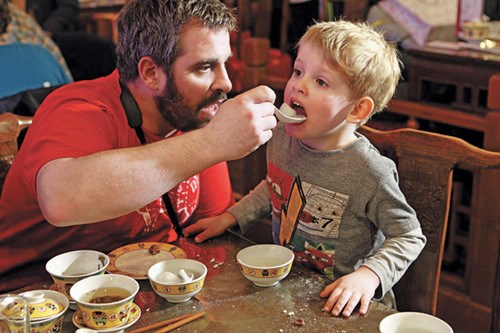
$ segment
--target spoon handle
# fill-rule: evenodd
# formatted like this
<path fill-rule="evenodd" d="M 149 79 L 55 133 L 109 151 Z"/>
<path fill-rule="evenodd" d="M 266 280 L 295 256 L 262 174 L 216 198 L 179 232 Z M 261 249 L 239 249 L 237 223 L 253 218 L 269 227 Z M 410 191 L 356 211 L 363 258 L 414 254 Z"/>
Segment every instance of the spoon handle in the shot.
<path fill-rule="evenodd" d="M 303 115 L 298 114 L 300 115 L 291 116 L 287 114 L 286 114 L 281 110 L 275 107 L 274 113 L 278 120 L 284 123 L 300 123 L 306 120 L 306 117 Z"/>

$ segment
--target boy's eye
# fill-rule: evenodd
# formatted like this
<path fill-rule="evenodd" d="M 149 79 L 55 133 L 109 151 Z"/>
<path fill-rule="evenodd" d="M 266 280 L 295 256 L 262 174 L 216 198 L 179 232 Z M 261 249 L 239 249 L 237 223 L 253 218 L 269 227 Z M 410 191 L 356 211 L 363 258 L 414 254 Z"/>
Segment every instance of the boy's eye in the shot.
<path fill-rule="evenodd" d="M 294 69 L 293 72 L 294 75 L 296 76 L 300 76 L 302 72 L 300 72 L 302 71 L 298 69 Z"/>
<path fill-rule="evenodd" d="M 320 86 L 327 86 L 327 83 L 323 80 L 321 79 L 317 79 L 317 84 Z"/>

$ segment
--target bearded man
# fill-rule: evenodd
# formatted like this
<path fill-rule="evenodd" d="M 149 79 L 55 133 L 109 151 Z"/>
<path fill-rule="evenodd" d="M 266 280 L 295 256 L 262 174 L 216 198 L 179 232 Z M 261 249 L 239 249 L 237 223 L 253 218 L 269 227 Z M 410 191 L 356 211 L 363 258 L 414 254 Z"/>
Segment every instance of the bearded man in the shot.
<path fill-rule="evenodd" d="M 118 16 L 117 70 L 108 76 L 89 81 L 81 81 L 61 87 L 47 97 L 37 111 L 20 150 L 7 177 L 0 202 L 0 293 L 50 278 L 44 270 L 45 262 L 59 253 L 81 249 L 95 249 L 106 253 L 126 244 L 149 241 L 173 242 L 181 235 L 183 227 L 199 218 L 220 214 L 233 203 L 233 199 L 226 161 L 242 158 L 269 140 L 277 121 L 273 116 L 275 93 L 267 87 L 260 86 L 228 100 L 226 95 L 232 88 L 225 65 L 231 55 L 229 32 L 235 28 L 235 19 L 230 9 L 218 0 L 129 0 Z"/>

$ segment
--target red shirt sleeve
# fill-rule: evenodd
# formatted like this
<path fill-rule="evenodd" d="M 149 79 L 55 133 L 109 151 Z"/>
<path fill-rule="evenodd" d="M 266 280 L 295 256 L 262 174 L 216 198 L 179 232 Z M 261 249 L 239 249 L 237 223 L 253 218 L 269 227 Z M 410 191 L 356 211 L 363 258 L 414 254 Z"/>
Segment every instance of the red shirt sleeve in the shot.
<path fill-rule="evenodd" d="M 230 180 L 228 168 L 226 162 L 222 162 L 207 169 L 200 173 L 200 189 L 199 204 L 195 212 L 192 217 L 193 222 L 199 219 L 212 216 L 219 215 L 228 209 L 235 202 Z"/>

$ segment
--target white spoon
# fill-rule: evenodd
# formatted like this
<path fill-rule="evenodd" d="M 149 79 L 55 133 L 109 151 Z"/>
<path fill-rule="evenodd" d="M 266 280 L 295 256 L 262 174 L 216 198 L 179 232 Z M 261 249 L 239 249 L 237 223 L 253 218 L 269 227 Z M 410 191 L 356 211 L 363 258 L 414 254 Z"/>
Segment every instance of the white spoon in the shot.
<path fill-rule="evenodd" d="M 300 123 L 306 120 L 306 116 L 305 116 L 301 114 L 297 114 L 295 110 L 285 103 L 283 103 L 279 109 L 275 107 L 275 111 L 274 113 L 278 120 L 283 122 L 286 123 Z"/>
<path fill-rule="evenodd" d="M 180 269 L 177 275 L 180 277 L 183 283 L 189 282 L 193 280 L 194 276 L 194 274 L 191 274 L 190 276 L 186 273 L 184 269 Z"/>

